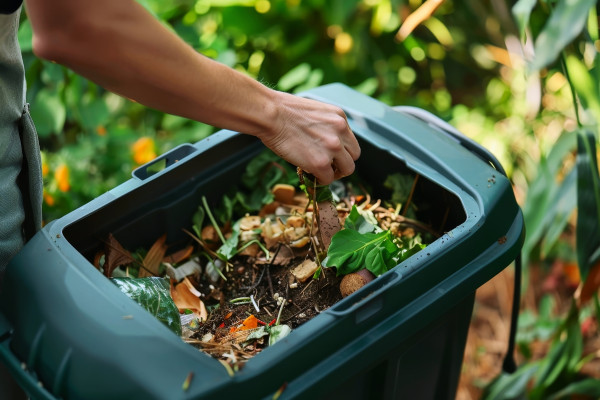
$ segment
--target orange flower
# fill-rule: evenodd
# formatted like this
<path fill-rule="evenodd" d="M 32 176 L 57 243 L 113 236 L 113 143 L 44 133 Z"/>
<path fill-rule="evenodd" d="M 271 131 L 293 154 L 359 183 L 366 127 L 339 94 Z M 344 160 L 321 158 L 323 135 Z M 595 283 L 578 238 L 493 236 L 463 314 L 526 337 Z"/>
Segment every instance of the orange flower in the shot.
<path fill-rule="evenodd" d="M 55 171 L 54 176 L 58 186 L 58 189 L 63 192 L 66 192 L 70 190 L 69 173 L 69 169 L 65 164 L 61 164 Z"/>
<path fill-rule="evenodd" d="M 140 165 L 144 164 L 156 158 L 155 145 L 154 141 L 150 138 L 146 137 L 140 137 L 132 146 L 133 156 L 134 162 Z"/>
<path fill-rule="evenodd" d="M 568 286 L 575 288 L 578 286 L 581 280 L 580 273 L 577 263 L 573 262 L 566 262 L 563 267 L 563 270 L 566 278 L 566 282 Z"/>
<path fill-rule="evenodd" d="M 43 195 L 44 201 L 48 206 L 52 207 L 55 203 L 55 201 L 53 197 L 48 193 L 44 190 Z"/>
<path fill-rule="evenodd" d="M 100 125 L 96 127 L 96 133 L 100 136 L 105 136 L 107 132 L 106 128 L 102 125 Z"/>
<path fill-rule="evenodd" d="M 49 171 L 49 167 L 46 162 L 43 161 L 42 164 L 42 176 L 45 177 L 46 177 Z"/>

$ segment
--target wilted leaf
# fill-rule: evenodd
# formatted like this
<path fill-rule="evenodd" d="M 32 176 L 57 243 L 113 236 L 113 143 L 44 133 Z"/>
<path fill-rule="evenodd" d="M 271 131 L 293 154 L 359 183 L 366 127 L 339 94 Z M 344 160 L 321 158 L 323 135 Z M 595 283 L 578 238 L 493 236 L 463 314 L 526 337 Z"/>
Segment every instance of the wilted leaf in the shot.
<path fill-rule="evenodd" d="M 109 234 L 106 244 L 105 258 L 104 267 L 104 275 L 111 278 L 114 269 L 122 265 L 132 264 L 134 260 L 130 253 L 121 246 L 121 245 L 112 234 Z"/>
<path fill-rule="evenodd" d="M 190 245 L 173 253 L 164 257 L 163 262 L 171 263 L 172 264 L 176 264 L 181 262 L 189 258 L 192 254 L 194 250 L 194 246 Z"/>
<path fill-rule="evenodd" d="M 288 325 L 277 325 L 270 328 L 269 345 L 270 346 L 271 346 L 290 334 L 292 330 Z"/>
<path fill-rule="evenodd" d="M 158 277 L 159 273 L 159 268 L 162 261 L 165 255 L 167 249 L 167 245 L 165 243 L 166 239 L 166 235 L 163 235 L 154 243 L 144 258 L 143 263 L 144 268 L 140 268 L 139 272 L 138 277 L 144 277 L 153 275 Z"/>
<path fill-rule="evenodd" d="M 118 286 L 120 290 L 133 300 L 140 305 L 173 331 L 180 336 L 182 331 L 179 312 L 173 300 L 169 294 L 169 284 L 166 278 L 150 277 L 144 278 L 114 278 L 110 280 Z"/>

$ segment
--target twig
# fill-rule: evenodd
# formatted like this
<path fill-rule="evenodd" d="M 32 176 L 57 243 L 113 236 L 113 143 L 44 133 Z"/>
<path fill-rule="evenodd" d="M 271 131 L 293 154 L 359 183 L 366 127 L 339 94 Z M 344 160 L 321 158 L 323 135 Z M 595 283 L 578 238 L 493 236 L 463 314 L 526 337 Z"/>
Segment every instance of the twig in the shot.
<path fill-rule="evenodd" d="M 416 186 L 417 183 L 420 176 L 419 174 L 416 174 L 408 197 L 406 203 L 406 204 L 402 212 L 402 216 L 405 216 L 408 209 L 411 203 L 412 199 Z"/>

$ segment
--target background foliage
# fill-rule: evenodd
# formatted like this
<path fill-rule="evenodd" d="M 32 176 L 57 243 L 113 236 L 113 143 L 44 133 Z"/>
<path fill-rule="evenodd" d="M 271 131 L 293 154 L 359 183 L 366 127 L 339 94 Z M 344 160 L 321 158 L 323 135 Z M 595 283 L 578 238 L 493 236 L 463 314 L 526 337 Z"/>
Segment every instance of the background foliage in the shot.
<path fill-rule="evenodd" d="M 600 184 L 595 158 L 600 112 L 600 72 L 597 62 L 599 45 L 596 0 L 520 0 L 514 4 L 505 0 L 425 1 L 415 0 L 143 0 L 145 6 L 196 50 L 282 91 L 297 92 L 331 82 L 342 82 L 391 105 L 413 105 L 432 111 L 492 151 L 499 158 L 514 183 L 516 196 L 523 208 L 528 233 L 523 253 L 526 279 L 534 269 L 549 275 L 556 260 L 562 260 L 560 278 L 569 281 L 568 305 L 560 307 L 553 292 L 536 298 L 534 308 L 522 311 L 519 336 L 519 358 L 523 365 L 514 375 L 501 375 L 486 393 L 492 398 L 501 398 L 528 393 L 531 398 L 545 398 L 558 393 L 592 393 L 599 384 L 580 373 L 582 366 L 598 358 L 585 349 L 584 343 L 599 330 L 581 330 L 587 320 L 597 327 L 600 313 L 597 294 L 600 277 L 598 263 Z M 41 142 L 45 183 L 44 218 L 48 222 L 93 199 L 127 179 L 134 168 L 183 142 L 195 142 L 214 132 L 213 127 L 145 108 L 108 92 L 63 67 L 36 58 L 31 51 L 31 27 L 24 12 L 19 35 L 26 68 L 29 99 Z M 407 33 L 397 31 L 415 10 L 430 10 Z M 537 356 L 530 348 L 535 341 L 549 342 L 549 351 Z"/>

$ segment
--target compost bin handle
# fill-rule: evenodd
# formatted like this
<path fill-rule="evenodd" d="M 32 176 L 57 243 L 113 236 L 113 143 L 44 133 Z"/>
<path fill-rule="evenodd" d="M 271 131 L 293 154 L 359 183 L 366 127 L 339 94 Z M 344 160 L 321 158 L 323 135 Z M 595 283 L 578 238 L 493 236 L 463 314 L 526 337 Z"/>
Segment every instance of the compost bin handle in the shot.
<path fill-rule="evenodd" d="M 502 175 L 507 176 L 506 172 L 499 161 L 492 153 L 475 141 L 469 138 L 447 122 L 436 116 L 424 110 L 417 107 L 407 106 L 394 106 L 393 110 L 419 119 L 438 129 L 445 134 L 455 140 L 485 162 L 490 164 Z M 515 269 L 514 284 L 513 301 L 511 313 L 511 321 L 508 342 L 507 352 L 504 359 L 502 368 L 504 372 L 509 373 L 516 371 L 517 365 L 514 356 L 516 333 L 520 303 L 521 281 L 521 273 L 522 269 L 521 260 L 521 253 L 519 253 L 515 259 Z"/>
<path fill-rule="evenodd" d="M 148 162 L 135 169 L 132 173 L 133 178 L 144 180 L 160 172 L 170 169 L 175 164 L 191 154 L 199 150 L 191 144 L 182 144 Z"/>

